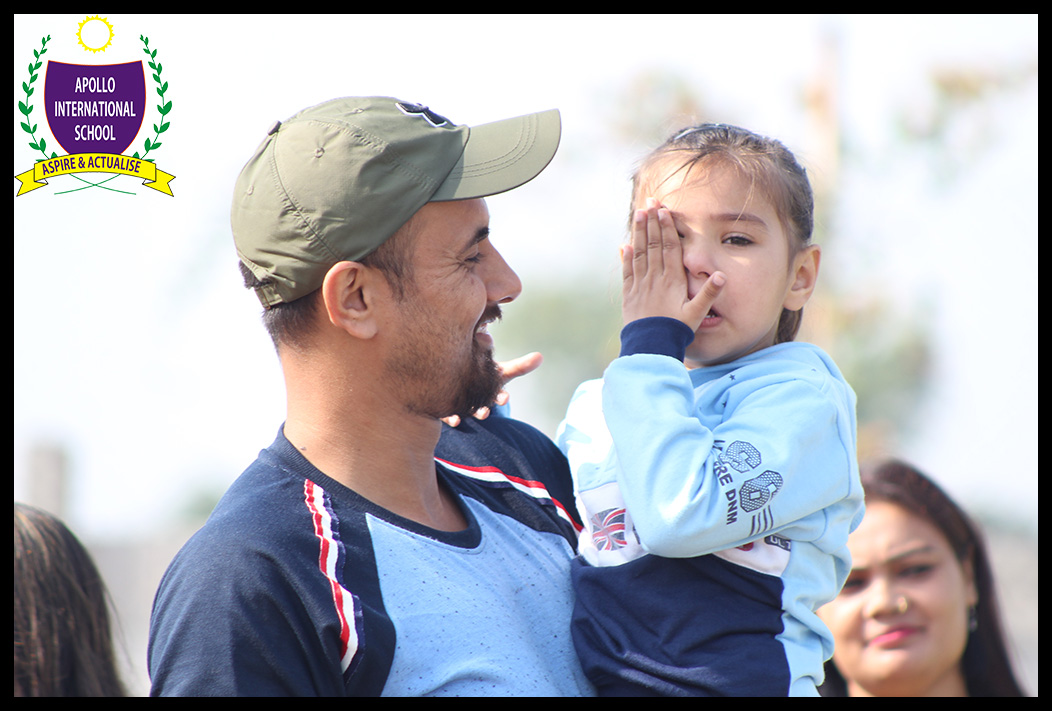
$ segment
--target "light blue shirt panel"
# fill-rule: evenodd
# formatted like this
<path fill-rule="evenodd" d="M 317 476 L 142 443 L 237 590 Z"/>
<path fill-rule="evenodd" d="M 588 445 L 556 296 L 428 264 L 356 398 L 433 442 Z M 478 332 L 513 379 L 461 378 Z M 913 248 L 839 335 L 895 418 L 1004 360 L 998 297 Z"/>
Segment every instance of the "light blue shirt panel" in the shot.
<path fill-rule="evenodd" d="M 392 666 L 383 696 L 575 696 L 595 694 L 580 667 L 569 632 L 573 595 L 568 566 L 572 553 L 562 536 L 538 532 L 467 497 L 463 499 L 482 529 L 481 544 L 469 550 L 405 530 L 376 517 L 368 516 L 384 603 L 397 635 Z"/>

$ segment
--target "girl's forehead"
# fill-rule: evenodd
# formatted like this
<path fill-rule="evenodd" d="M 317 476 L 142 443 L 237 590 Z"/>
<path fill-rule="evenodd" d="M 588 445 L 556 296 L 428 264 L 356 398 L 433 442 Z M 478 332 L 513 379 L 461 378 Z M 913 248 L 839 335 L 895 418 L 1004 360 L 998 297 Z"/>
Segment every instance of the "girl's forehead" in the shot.
<path fill-rule="evenodd" d="M 773 207 L 772 203 L 754 179 L 736 166 L 721 160 L 700 161 L 691 163 L 678 156 L 671 155 L 661 157 L 646 167 L 640 176 L 639 187 L 634 197 L 635 207 L 642 207 L 647 197 L 654 197 L 660 201 L 696 198 L 701 194 L 743 203 Z"/>

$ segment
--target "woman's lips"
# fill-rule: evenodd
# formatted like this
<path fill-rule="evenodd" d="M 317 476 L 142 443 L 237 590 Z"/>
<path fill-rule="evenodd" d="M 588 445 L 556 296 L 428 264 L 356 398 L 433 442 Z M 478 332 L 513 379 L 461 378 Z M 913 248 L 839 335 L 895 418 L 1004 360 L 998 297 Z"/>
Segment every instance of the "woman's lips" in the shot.
<path fill-rule="evenodd" d="M 892 628 L 873 637 L 867 642 L 868 646 L 873 646 L 884 649 L 890 649 L 898 647 L 904 644 L 920 631 L 920 628 L 905 625 Z"/>

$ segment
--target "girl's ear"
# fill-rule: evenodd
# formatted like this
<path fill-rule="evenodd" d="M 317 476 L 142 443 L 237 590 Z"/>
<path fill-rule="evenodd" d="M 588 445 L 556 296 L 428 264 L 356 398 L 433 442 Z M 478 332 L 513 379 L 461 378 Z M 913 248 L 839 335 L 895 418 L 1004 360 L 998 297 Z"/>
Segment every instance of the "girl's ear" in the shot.
<path fill-rule="evenodd" d="M 791 311 L 797 311 L 804 307 L 813 293 L 817 280 L 821 255 L 821 251 L 819 245 L 808 245 L 797 254 L 794 258 L 790 274 L 791 281 L 783 307 Z"/>
<path fill-rule="evenodd" d="M 375 309 L 373 305 L 376 273 L 358 262 L 344 261 L 336 264 L 327 273 L 322 284 L 322 298 L 329 321 L 356 338 L 371 339 L 377 332 L 377 325 Z"/>

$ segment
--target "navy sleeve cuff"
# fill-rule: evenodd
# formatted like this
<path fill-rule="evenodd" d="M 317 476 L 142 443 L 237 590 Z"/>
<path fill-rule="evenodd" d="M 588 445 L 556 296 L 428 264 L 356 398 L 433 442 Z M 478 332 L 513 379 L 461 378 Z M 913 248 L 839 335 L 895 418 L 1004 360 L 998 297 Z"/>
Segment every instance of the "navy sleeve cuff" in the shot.
<path fill-rule="evenodd" d="M 684 359 L 686 349 L 693 340 L 695 335 L 687 325 L 676 319 L 665 317 L 652 317 L 636 320 L 626 325 L 621 332 L 621 356 L 645 353 L 669 356 L 681 361 Z"/>

